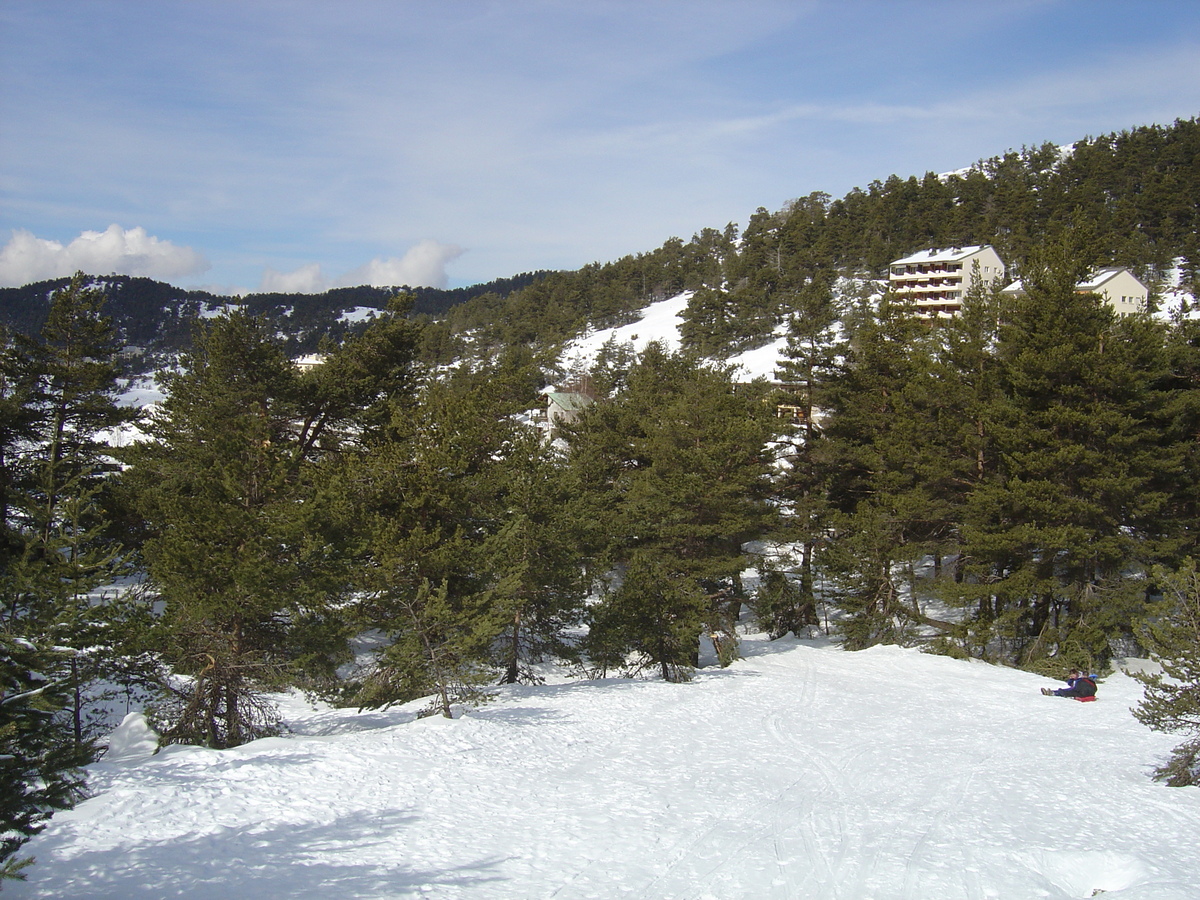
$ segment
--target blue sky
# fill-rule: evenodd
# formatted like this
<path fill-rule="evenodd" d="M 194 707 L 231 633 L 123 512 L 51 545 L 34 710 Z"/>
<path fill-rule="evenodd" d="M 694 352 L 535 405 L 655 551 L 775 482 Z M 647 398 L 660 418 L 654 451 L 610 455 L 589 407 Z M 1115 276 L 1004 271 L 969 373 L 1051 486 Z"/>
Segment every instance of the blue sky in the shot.
<path fill-rule="evenodd" d="M 0 285 L 19 284 L 76 270 L 137 274 L 222 292 L 268 289 L 309 290 L 359 283 L 466 285 L 537 269 L 572 267 L 654 249 L 668 238 L 736 222 L 819 189 L 836 197 L 876 179 L 953 170 L 1021 146 L 1057 142 L 1200 115 L 1200 2 L 1074 0 L 739 2 L 528 0 L 393 2 L 284 0 L 0 0 Z"/>

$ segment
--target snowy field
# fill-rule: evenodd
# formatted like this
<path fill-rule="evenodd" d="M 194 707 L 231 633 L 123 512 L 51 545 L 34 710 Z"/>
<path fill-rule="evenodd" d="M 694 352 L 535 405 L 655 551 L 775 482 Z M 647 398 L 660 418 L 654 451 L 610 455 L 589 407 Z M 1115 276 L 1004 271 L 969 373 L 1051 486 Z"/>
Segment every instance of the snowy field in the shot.
<path fill-rule="evenodd" d="M 852 654 L 818 641 L 750 639 L 743 643 L 744 658 L 727 669 L 701 669 L 691 684 L 616 679 L 503 689 L 496 701 L 453 720 L 413 717 L 414 706 L 381 712 L 312 709 L 296 698 L 285 711 L 294 733 L 225 752 L 173 746 L 154 756 L 135 716 L 118 731 L 109 758 L 91 768 L 92 798 L 56 818 L 25 850 L 38 857 L 27 882 L 4 887 L 5 897 L 224 900 L 287 898 L 547 898 L 940 900 L 1104 897 L 1113 900 L 1194 900 L 1200 896 L 1200 788 L 1166 788 L 1147 777 L 1180 739 L 1146 730 L 1129 715 L 1141 688 L 1123 673 L 1103 680 L 1098 703 L 1083 704 L 1038 693 L 1049 681 L 1027 673 L 885 646 Z"/>

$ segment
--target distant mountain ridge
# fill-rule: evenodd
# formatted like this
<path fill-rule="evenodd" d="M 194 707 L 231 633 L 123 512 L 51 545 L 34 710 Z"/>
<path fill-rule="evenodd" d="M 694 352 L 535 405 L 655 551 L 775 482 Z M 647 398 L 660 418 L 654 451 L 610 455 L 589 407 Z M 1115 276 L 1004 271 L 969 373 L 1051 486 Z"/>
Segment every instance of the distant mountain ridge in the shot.
<path fill-rule="evenodd" d="M 181 288 L 148 278 L 122 275 L 93 276 L 92 282 L 108 294 L 106 313 L 111 317 L 123 342 L 155 354 L 170 354 L 189 345 L 194 321 L 228 306 L 238 306 L 272 323 L 296 353 L 314 350 L 324 335 L 335 339 L 359 328 L 363 310 L 384 310 L 398 294 L 411 296 L 413 316 L 442 317 L 454 306 L 491 293 L 500 299 L 543 278 L 547 272 L 531 272 L 458 289 L 401 286 L 389 287 L 362 286 L 337 288 L 314 294 L 290 293 L 258 293 L 237 297 Z M 0 324 L 22 333 L 35 334 L 44 323 L 51 295 L 69 284 L 69 276 L 8 288 L 0 288 Z"/>

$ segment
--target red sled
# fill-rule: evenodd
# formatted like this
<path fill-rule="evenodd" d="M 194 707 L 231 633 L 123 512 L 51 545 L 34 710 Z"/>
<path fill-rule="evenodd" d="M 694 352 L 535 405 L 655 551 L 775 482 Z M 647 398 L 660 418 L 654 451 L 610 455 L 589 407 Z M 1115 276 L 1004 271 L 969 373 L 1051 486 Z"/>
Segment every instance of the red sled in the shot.
<path fill-rule="evenodd" d="M 1093 702 L 1097 700 L 1097 696 L 1093 695 L 1091 696 L 1079 697 L 1073 698 L 1080 702 Z"/>

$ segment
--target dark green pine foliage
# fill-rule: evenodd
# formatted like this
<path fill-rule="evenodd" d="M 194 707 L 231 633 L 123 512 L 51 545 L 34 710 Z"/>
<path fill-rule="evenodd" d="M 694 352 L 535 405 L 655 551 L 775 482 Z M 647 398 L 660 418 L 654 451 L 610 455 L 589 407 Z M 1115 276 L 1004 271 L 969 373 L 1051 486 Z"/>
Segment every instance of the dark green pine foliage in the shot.
<path fill-rule="evenodd" d="M 60 714 L 70 701 L 71 685 L 67 678 L 46 673 L 66 670 L 72 652 L 32 642 L 0 630 L 0 880 L 25 878 L 22 870 L 34 861 L 15 857 L 24 843 L 43 829 L 46 821 L 54 812 L 72 807 L 83 795 L 84 780 L 81 767 L 93 759 L 94 749 L 91 743 L 74 741 L 70 728 L 62 728 Z"/>
<path fill-rule="evenodd" d="M 1161 330 L 1143 316 L 1120 319 L 1095 295 L 1077 294 L 1074 287 L 1084 270 L 1067 242 L 1061 242 L 1024 270 L 1028 294 L 1002 310 L 998 356 L 1000 376 L 999 393 L 987 414 L 997 471 L 973 490 L 964 526 L 966 573 L 975 586 L 1001 652 L 1028 666 L 1061 650 L 1070 662 L 1095 669 L 1108 661 L 1112 636 L 1130 633 L 1141 613 L 1142 581 L 1125 577 L 1154 559 L 1168 498 L 1163 488 L 1175 454 L 1162 448 L 1164 354 Z"/>
<path fill-rule="evenodd" d="M 276 730 L 276 715 L 263 693 L 295 684 L 318 690 L 331 684 L 336 666 L 347 659 L 347 625 L 339 611 L 351 588 L 347 554 L 351 535 L 341 494 L 330 488 L 341 456 L 375 426 L 372 412 L 406 391 L 415 337 L 404 323 L 382 318 L 359 340 L 346 343 L 307 375 L 294 368 L 259 320 L 234 312 L 203 325 L 179 371 L 163 377 L 167 397 L 149 429 L 151 441 L 131 449 L 129 478 L 150 532 L 144 549 L 149 575 L 164 604 L 156 641 L 166 664 L 186 679 L 168 678 L 169 697 L 157 710 L 163 740 L 229 748 Z"/>
<path fill-rule="evenodd" d="M 88 593 L 118 573 L 117 550 L 107 538 L 101 497 L 107 457 L 99 433 L 129 420 L 128 412 L 116 408 L 113 332 L 99 311 L 104 297 L 78 276 L 54 296 L 42 333 L 36 341 L 4 335 L 0 350 L 0 498 L 0 878 L 19 877 L 28 860 L 18 861 L 14 854 L 54 811 L 70 807 L 80 794 L 84 779 L 78 768 L 94 759 L 95 749 L 85 713 L 85 691 L 97 678 L 115 676 L 114 652 L 120 620 L 111 606 L 92 602 Z"/>
<path fill-rule="evenodd" d="M 947 403 L 946 381 L 936 360 L 938 334 L 906 308 L 885 295 L 875 304 L 867 297 L 847 319 L 848 346 L 839 371 L 830 381 L 822 463 L 827 469 L 833 537 L 822 550 L 820 563 L 835 584 L 848 647 L 861 648 L 875 643 L 912 641 L 918 625 L 945 626 L 926 617 L 914 588 L 917 565 L 953 546 L 957 512 L 954 494 L 948 490 L 951 462 L 946 451 L 946 425 L 941 414 Z"/>
<path fill-rule="evenodd" d="M 568 519 L 569 499 L 562 455 L 536 431 L 527 429 L 514 433 L 508 441 L 500 468 L 499 527 L 483 548 L 488 569 L 495 574 L 491 601 L 507 623 L 496 644 L 496 656 L 504 671 L 503 680 L 508 683 L 538 681 L 532 665 L 550 659 L 572 659 L 576 653 L 567 639 L 568 630 L 579 624 L 583 617 L 584 572 Z"/>
<path fill-rule="evenodd" d="M 0 418 L 4 537 L 0 549 L 0 628 L 9 635 L 73 650 L 54 657 L 46 676 L 68 683 L 71 702 L 60 724 L 80 746 L 109 724 L 103 720 L 103 682 L 111 690 L 138 677 L 130 663 L 127 645 L 139 607 L 114 589 L 96 593 L 126 571 L 126 556 L 110 528 L 111 486 L 115 470 L 105 433 L 129 423 L 136 414 L 118 405 L 117 345 L 110 321 L 101 313 L 106 297 L 80 274 L 52 296 L 46 320 L 37 338 L 9 337 L 0 351 Z"/>
<path fill-rule="evenodd" d="M 730 349 L 740 343 L 741 318 L 733 297 L 725 290 L 719 287 L 702 287 L 693 294 L 681 316 L 680 333 L 682 345 L 695 354 L 703 356 L 726 355 Z"/>
<path fill-rule="evenodd" d="M 932 570 L 920 588 L 950 606 L 966 610 L 957 626 L 949 629 L 941 646 L 956 653 L 986 658 L 991 637 L 992 606 L 982 601 L 974 584 L 964 581 L 964 556 L 962 526 L 973 492 L 995 476 L 997 464 L 991 417 L 1001 395 L 1000 367 L 995 355 L 1000 317 L 1000 287 L 985 288 L 980 284 L 965 296 L 959 316 L 938 321 L 932 366 L 940 388 L 938 405 L 931 420 L 931 435 L 937 440 L 943 463 L 939 495 L 947 502 L 950 511 L 943 542 L 933 551 Z"/>
<path fill-rule="evenodd" d="M 25 511 L 27 503 L 22 493 L 26 489 L 28 449 L 33 446 L 40 417 L 33 400 L 39 393 L 39 378 L 32 359 L 32 346 L 28 341 L 5 330 L 0 330 L 0 530 L 0 570 L 5 576 L 3 617 L 7 623 L 25 612 L 25 603 L 8 582 L 8 575 L 24 553 L 28 528 Z"/>
<path fill-rule="evenodd" d="M 712 322 L 710 344 L 724 335 L 728 349 L 722 353 L 713 346 L 707 351 L 709 355 L 723 357 L 769 340 L 777 321 L 782 292 L 795 283 L 789 270 L 789 260 L 782 233 L 788 214 L 786 210 L 773 214 L 760 207 L 751 217 L 743 234 L 738 254 L 727 263 L 727 285 L 726 302 L 721 320 Z"/>
<path fill-rule="evenodd" d="M 644 667 L 656 667 L 664 680 L 678 683 L 689 680 L 696 659 L 699 632 L 712 627 L 713 603 L 697 582 L 672 565 L 671 561 L 648 550 L 636 550 L 622 570 L 620 582 L 594 611 L 590 633 L 584 644 L 592 661 L 594 673 L 602 676 L 610 668 L 628 667 L 630 671 L 638 671 Z M 631 653 L 636 660 L 631 667 L 626 661 Z M 714 632 L 716 639 L 721 641 L 720 632 Z"/>
<path fill-rule="evenodd" d="M 1165 454 L 1173 450 L 1159 474 L 1167 483 L 1156 485 L 1169 496 L 1169 508 L 1165 511 L 1160 556 L 1166 565 L 1179 566 L 1185 558 L 1200 556 L 1200 443 L 1193 439 L 1200 431 L 1200 322 L 1182 318 L 1170 325 L 1166 342 L 1166 376 L 1161 388 L 1166 401 L 1162 410 L 1161 444 Z"/>
<path fill-rule="evenodd" d="M 783 458 L 784 468 L 775 483 L 782 515 L 780 537 L 799 548 L 799 556 L 795 560 L 796 584 L 787 584 L 783 571 L 764 571 L 755 607 L 761 622 L 773 636 L 800 632 L 804 627 L 817 624 L 814 558 L 816 546 L 830 524 L 826 485 L 827 469 L 822 465 L 823 435 L 815 416 L 826 403 L 822 393 L 836 366 L 839 350 L 838 326 L 841 314 L 827 277 L 811 281 L 796 293 L 791 305 L 787 348 L 776 375 L 782 387 L 775 397 L 777 413 L 775 452 Z"/>
<path fill-rule="evenodd" d="M 351 701 L 362 707 L 380 707 L 433 695 L 430 711 L 450 717 L 453 704 L 484 700 L 483 686 L 496 678 L 491 658 L 496 641 L 517 610 L 492 601 L 497 585 L 492 548 L 505 516 L 502 470 L 520 426 L 510 419 L 496 393 L 506 392 L 505 379 L 492 379 L 470 371 L 427 384 L 414 408 L 399 412 L 390 433 L 356 461 L 351 471 L 362 513 L 364 566 L 359 571 L 361 626 L 382 632 L 387 642 L 360 675 Z M 518 578 L 507 585 L 513 596 L 521 594 Z"/>
<path fill-rule="evenodd" d="M 701 365 L 652 343 L 629 374 L 625 390 L 610 400 L 599 401 L 585 413 L 570 437 L 570 457 L 577 499 L 572 511 L 601 572 L 614 569 L 632 585 L 617 588 L 595 610 L 588 650 L 609 660 L 637 650 L 642 663 L 659 667 L 667 678 L 681 678 L 694 665 L 699 633 L 704 629 L 730 644 L 736 639 L 733 626 L 744 595 L 739 576 L 748 563 L 742 544 L 763 534 L 773 523 L 773 512 L 766 500 L 769 484 L 769 460 L 766 449 L 772 418 L 762 385 L 735 386 L 729 370 Z M 629 603 L 646 604 L 644 613 L 631 617 Z M 649 590 L 649 581 L 665 577 L 662 589 Z M 671 611 L 653 609 L 669 603 Z"/>
<path fill-rule="evenodd" d="M 1177 732 L 1187 735 L 1188 739 L 1175 749 L 1169 762 L 1156 770 L 1155 777 L 1173 786 L 1200 785 L 1200 575 L 1193 560 L 1188 560 L 1179 571 L 1157 570 L 1156 580 L 1164 595 L 1161 603 L 1150 611 L 1140 630 L 1141 643 L 1163 667 L 1162 673 L 1135 675 L 1145 687 L 1145 697 L 1133 711 L 1139 721 L 1158 731 Z"/>
<path fill-rule="evenodd" d="M 162 377 L 167 396 L 149 430 L 151 441 L 133 449 L 129 477 L 150 530 L 145 549 L 150 578 L 164 602 L 158 640 L 165 663 L 187 680 L 166 679 L 170 692 L 155 717 L 163 743 L 195 743 L 217 748 L 232 747 L 275 731 L 276 715 L 262 693 L 292 683 L 295 657 L 295 616 L 304 617 L 312 602 L 305 522 L 311 488 L 289 431 L 301 413 L 296 405 L 299 378 L 282 352 L 258 321 L 236 313 L 211 321 L 199 331 L 180 371 Z"/>
<path fill-rule="evenodd" d="M 105 299 L 101 291 L 87 287 L 84 276 L 76 276 L 67 287 L 53 296 L 46 324 L 37 340 L 13 337 L 4 349 L 4 514 L 9 550 L 15 554 L 4 570 L 25 585 L 25 592 L 7 592 L 8 618 L 21 618 L 29 628 L 64 642 L 65 634 L 50 635 L 57 617 L 68 613 L 68 600 L 77 601 L 92 587 L 115 574 L 116 547 L 101 540 L 105 527 L 102 491 L 114 467 L 105 434 L 136 419 L 135 411 L 118 406 L 117 346 L 110 322 L 100 313 Z"/>
<path fill-rule="evenodd" d="M 20 634 L 76 649 L 66 664 L 72 689 L 71 724 L 77 742 L 104 724 L 89 722 L 89 700 L 101 701 L 90 688 L 102 679 L 117 683 L 132 675 L 121 647 L 138 608 L 111 590 L 103 604 L 91 595 L 99 587 L 110 584 L 129 570 L 124 549 L 111 533 L 108 509 L 115 466 L 108 436 L 138 418 L 135 410 L 118 406 L 119 383 L 118 344 L 111 322 L 103 313 L 106 295 L 78 273 L 65 288 L 52 296 L 48 315 L 38 339 L 29 344 L 26 360 L 34 389 L 27 396 L 27 409 L 34 417 L 31 439 L 10 467 L 17 492 L 10 510 L 16 512 L 23 537 L 21 556 L 6 568 L 10 613 L 21 619 Z"/>
<path fill-rule="evenodd" d="M 798 577 L 790 576 L 788 570 L 775 559 L 764 559 L 758 564 L 759 584 L 754 596 L 752 606 L 756 619 L 773 640 L 790 633 L 800 634 L 805 627 L 819 624 L 815 597 L 811 590 L 811 581 L 804 578 L 812 570 L 801 567 Z M 811 553 L 805 545 L 805 561 Z"/>

